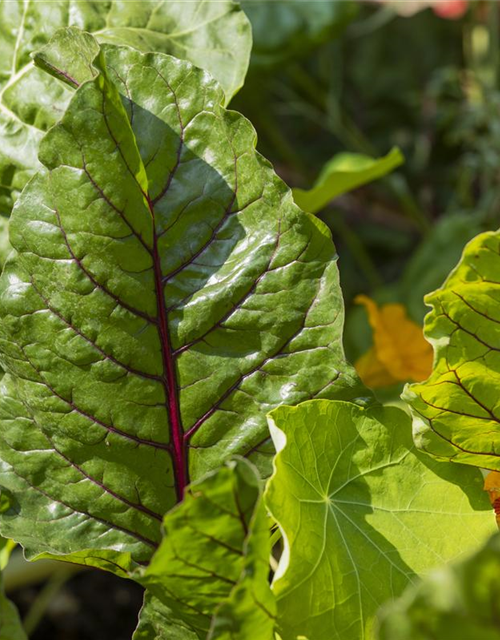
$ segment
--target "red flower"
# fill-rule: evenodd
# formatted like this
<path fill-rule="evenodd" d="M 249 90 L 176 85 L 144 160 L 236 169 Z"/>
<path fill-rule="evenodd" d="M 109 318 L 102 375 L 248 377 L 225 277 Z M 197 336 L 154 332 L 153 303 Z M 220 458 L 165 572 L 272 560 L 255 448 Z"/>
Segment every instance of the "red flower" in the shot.
<path fill-rule="evenodd" d="M 433 12 L 440 17 L 447 19 L 457 19 L 461 17 L 466 13 L 468 6 L 468 0 L 437 0 L 432 4 Z"/>

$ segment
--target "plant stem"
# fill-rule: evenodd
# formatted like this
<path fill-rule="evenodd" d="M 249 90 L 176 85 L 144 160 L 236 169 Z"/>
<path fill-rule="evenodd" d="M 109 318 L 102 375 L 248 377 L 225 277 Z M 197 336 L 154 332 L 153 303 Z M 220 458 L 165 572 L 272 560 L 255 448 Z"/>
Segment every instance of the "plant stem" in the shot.
<path fill-rule="evenodd" d="M 27 635 L 30 636 L 38 626 L 44 617 L 48 607 L 56 595 L 62 587 L 74 573 L 69 567 L 62 567 L 51 576 L 47 583 L 38 594 L 29 611 L 23 621 L 23 625 Z"/>

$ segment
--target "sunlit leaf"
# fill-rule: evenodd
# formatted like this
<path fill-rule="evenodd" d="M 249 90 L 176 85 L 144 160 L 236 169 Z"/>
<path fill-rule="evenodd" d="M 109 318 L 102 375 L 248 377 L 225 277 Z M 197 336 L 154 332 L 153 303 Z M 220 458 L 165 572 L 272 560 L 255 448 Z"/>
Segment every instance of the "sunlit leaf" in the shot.
<path fill-rule="evenodd" d="M 167 624 L 171 623 L 195 632 L 200 639 L 227 640 L 272 640 L 274 633 L 275 603 L 268 582 L 270 548 L 270 536 L 268 523 L 261 497 L 260 479 L 249 463 L 242 459 L 230 463 L 203 479 L 191 485 L 182 503 L 165 516 L 163 541 L 140 580 L 169 611 Z"/>
<path fill-rule="evenodd" d="M 496 533 L 482 549 L 464 561 L 436 570 L 421 583 L 408 589 L 396 603 L 386 606 L 382 611 L 378 639 L 386 640 L 498 640 L 499 634 L 500 606 L 500 535 Z"/>
<path fill-rule="evenodd" d="M 425 333 L 435 350 L 435 364 L 431 377 L 425 382 L 407 387 L 404 396 L 411 406 L 414 420 L 414 435 L 417 445 L 435 456 L 500 471 L 500 432 L 498 425 L 500 421 L 498 387 L 500 379 L 499 343 L 500 329 L 500 233 L 490 232 L 478 236 L 467 245 L 460 263 L 450 275 L 442 288 L 427 296 L 426 301 L 433 309 L 425 319 Z"/>
<path fill-rule="evenodd" d="M 251 29 L 248 20 L 238 4 L 230 0 L 207 1 L 203 0 L 122 0 L 106 1 L 38 0 L 34 2 L 23 0 L 0 0 L 0 149 L 0 214 L 9 215 L 14 201 L 27 181 L 40 166 L 37 159 L 38 147 L 44 132 L 60 118 L 71 96 L 71 91 L 62 83 L 55 83 L 33 65 L 29 55 L 48 41 L 58 28 L 72 26 L 94 33 L 98 41 L 129 45 L 143 51 L 156 51 L 171 54 L 178 58 L 187 60 L 211 73 L 222 84 L 227 103 L 243 84 L 249 61 L 251 45 Z"/>
<path fill-rule="evenodd" d="M 297 188 L 293 189 L 294 201 L 303 209 L 311 213 L 316 213 L 337 197 L 363 185 L 378 179 L 391 172 L 405 161 L 399 148 L 394 148 L 384 157 L 376 159 L 360 154 L 348 153 L 342 153 L 335 156 L 326 164 L 316 182 L 311 189 L 307 190 Z"/>
<path fill-rule="evenodd" d="M 267 476 L 273 453 L 265 413 L 285 401 L 291 405 L 316 396 L 353 399 L 366 393 L 344 355 L 341 340 L 343 313 L 335 251 L 326 225 L 295 207 L 290 192 L 255 149 L 255 131 L 243 117 L 222 107 L 223 92 L 207 74 L 187 63 L 161 54 L 144 55 L 130 48 L 106 45 L 94 64 L 100 75 L 77 88 L 62 121 L 44 137 L 39 155 L 47 170 L 34 178 L 25 190 L 10 221 L 11 240 L 16 252 L 1 276 L 0 351 L 7 374 L 2 381 L 0 444 L 0 486 L 9 506 L 0 516 L 1 533 L 22 543 L 30 556 L 68 554 L 72 560 L 126 573 L 135 562 L 147 562 L 160 542 L 162 517 L 181 497 L 187 483 L 216 468 L 235 453 L 251 458 Z"/>
<path fill-rule="evenodd" d="M 411 439 L 410 420 L 404 412 L 393 407 L 365 409 L 346 402 L 318 400 L 304 403 L 296 407 L 280 407 L 270 414 L 270 428 L 276 448 L 275 472 L 268 484 L 266 504 L 283 531 L 285 549 L 273 586 L 278 602 L 278 625 L 283 640 L 293 640 L 300 635 L 317 640 L 357 640 L 371 637 L 376 611 L 386 601 L 401 594 L 408 584 L 435 567 L 473 550 L 495 530 L 495 521 L 483 487 L 480 470 L 437 462 L 416 450 Z"/>

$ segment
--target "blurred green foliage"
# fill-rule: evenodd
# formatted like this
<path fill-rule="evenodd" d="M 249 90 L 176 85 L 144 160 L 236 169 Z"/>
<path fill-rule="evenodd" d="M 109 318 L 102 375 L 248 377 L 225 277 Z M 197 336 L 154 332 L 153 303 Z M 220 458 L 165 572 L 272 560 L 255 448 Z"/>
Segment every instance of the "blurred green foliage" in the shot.
<path fill-rule="evenodd" d="M 331 156 L 342 152 L 359 153 L 379 158 L 398 145 L 406 161 L 395 173 L 338 198 L 317 213 L 330 227 L 339 252 L 342 284 L 348 310 L 345 341 L 349 357 L 354 361 L 370 345 L 371 335 L 364 311 L 350 304 L 355 295 L 363 291 L 380 302 L 398 301 L 407 305 L 411 317 L 420 324 L 426 311 L 422 296 L 439 286 L 457 261 L 466 242 L 480 231 L 500 227 L 500 94 L 499 73 L 500 3 L 493 0 L 471 2 L 465 16 L 455 20 L 444 20 L 428 8 L 409 17 L 398 16 L 393 7 L 376 2 L 355 2 L 336 0 L 324 4 L 311 0 L 307 6 L 342 5 L 345 19 L 323 31 L 322 38 L 301 38 L 280 60 L 279 66 L 257 64 L 255 55 L 245 87 L 231 105 L 246 114 L 257 127 L 260 151 L 273 162 L 277 171 L 294 187 L 309 189 Z M 304 3 L 287 3 L 289 13 L 303 11 Z M 249 10 L 258 44 L 260 38 L 259 23 Z M 287 24 L 298 24 L 304 17 L 287 15 Z M 268 2 L 271 13 L 282 3 Z M 258 13 L 259 2 L 251 8 Z"/>

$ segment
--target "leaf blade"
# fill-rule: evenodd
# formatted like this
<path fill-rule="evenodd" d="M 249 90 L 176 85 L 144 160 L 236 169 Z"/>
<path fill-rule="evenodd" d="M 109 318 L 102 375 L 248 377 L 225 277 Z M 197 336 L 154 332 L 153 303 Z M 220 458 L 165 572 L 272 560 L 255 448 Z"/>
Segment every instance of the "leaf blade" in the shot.
<path fill-rule="evenodd" d="M 311 189 L 307 190 L 297 188 L 293 189 L 294 199 L 298 206 L 311 213 L 316 213 L 333 200 L 341 195 L 384 176 L 391 172 L 404 162 L 404 158 L 400 150 L 396 146 L 384 157 L 375 159 L 359 154 L 345 152 L 334 156 L 324 167 L 316 182 Z"/>
<path fill-rule="evenodd" d="M 294 207 L 289 192 L 255 150 L 255 134 L 246 119 L 221 107 L 222 92 L 202 71 L 172 57 L 106 45 L 95 65 L 100 75 L 80 86 L 62 120 L 45 138 L 39 155 L 48 170 L 30 181 L 11 220 L 12 243 L 18 252 L 7 265 L 2 281 L 2 352 L 7 374 L 2 382 L 1 486 L 12 495 L 12 507 L 2 517 L 2 531 L 27 546 L 31 554 L 74 554 L 95 546 L 108 567 L 110 550 L 131 554 L 134 562 L 146 562 L 159 542 L 161 517 L 176 503 L 188 482 L 217 467 L 234 453 L 258 460 L 265 474 L 270 453 L 260 446 L 268 440 L 265 412 L 287 399 L 289 403 L 320 395 L 353 399 L 364 392 L 352 368 L 346 363 L 341 341 L 343 310 L 333 244 L 324 224 Z M 115 558 L 122 572 L 124 557 Z"/>
<path fill-rule="evenodd" d="M 403 396 L 411 407 L 415 442 L 420 448 L 437 457 L 491 469 L 500 469 L 497 456 L 496 415 L 496 396 L 495 387 L 498 376 L 495 341 L 497 323 L 495 297 L 497 288 L 496 277 L 498 266 L 499 232 L 488 232 L 479 235 L 467 244 L 459 264 L 451 273 L 442 287 L 426 297 L 426 301 L 433 308 L 425 320 L 424 332 L 434 349 L 434 366 L 431 376 L 423 383 L 406 386 Z"/>
<path fill-rule="evenodd" d="M 302 635 L 320 640 L 324 638 L 355 639 L 371 637 L 378 606 L 403 590 L 417 575 L 472 548 L 494 530 L 494 520 L 482 491 L 480 474 L 463 468 L 435 463 L 430 465 L 426 457 L 413 453 L 408 416 L 395 408 L 364 409 L 348 403 L 316 400 L 291 408 L 281 407 L 271 412 L 270 427 L 278 453 L 275 463 L 275 472 L 266 489 L 266 504 L 287 538 L 286 549 L 272 587 L 278 602 L 279 631 L 284 640 Z"/>

